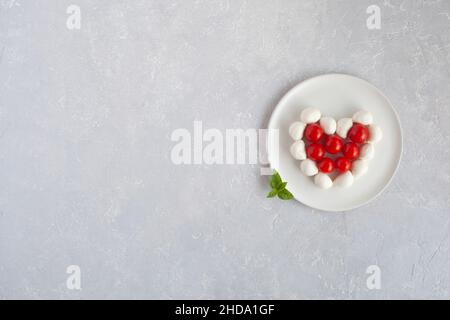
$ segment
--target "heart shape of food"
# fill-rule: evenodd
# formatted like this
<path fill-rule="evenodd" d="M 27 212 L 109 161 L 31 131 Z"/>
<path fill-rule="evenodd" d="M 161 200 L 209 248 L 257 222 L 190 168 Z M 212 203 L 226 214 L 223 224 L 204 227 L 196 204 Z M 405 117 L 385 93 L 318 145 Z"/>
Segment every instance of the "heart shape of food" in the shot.
<path fill-rule="evenodd" d="M 331 117 L 323 117 L 319 109 L 313 108 L 305 108 L 300 115 L 300 121 L 295 121 L 289 128 L 289 134 L 295 141 L 291 146 L 290 151 L 294 159 L 301 160 L 300 169 L 307 176 L 314 177 L 314 183 L 325 190 L 335 185 L 342 187 L 350 187 L 354 181 L 365 174 L 368 169 L 368 161 L 374 157 L 374 145 L 381 140 L 382 136 L 381 128 L 373 123 L 373 116 L 369 111 L 359 110 L 350 118 L 342 118 L 337 121 Z"/>

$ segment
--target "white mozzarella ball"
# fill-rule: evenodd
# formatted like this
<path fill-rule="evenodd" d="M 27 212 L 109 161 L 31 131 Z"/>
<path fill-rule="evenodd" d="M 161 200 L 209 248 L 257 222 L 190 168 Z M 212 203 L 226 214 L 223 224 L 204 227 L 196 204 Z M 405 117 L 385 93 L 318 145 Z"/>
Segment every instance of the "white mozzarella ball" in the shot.
<path fill-rule="evenodd" d="M 349 171 L 345 171 L 347 172 L 343 173 L 336 177 L 335 181 L 334 179 L 334 184 L 341 187 L 348 187 L 352 185 L 354 181 L 354 179 L 353 174 Z"/>
<path fill-rule="evenodd" d="M 306 159 L 306 156 L 305 145 L 303 141 L 304 140 L 298 140 L 291 145 L 290 150 L 291 153 L 294 158 L 298 160 L 302 160 Z"/>
<path fill-rule="evenodd" d="M 319 110 L 315 108 L 306 108 L 301 112 L 301 116 L 300 117 L 301 121 L 307 124 L 312 123 L 319 121 L 321 114 L 320 110 Z"/>
<path fill-rule="evenodd" d="M 326 134 L 331 135 L 335 133 L 337 125 L 335 119 L 334 119 L 330 117 L 322 117 L 320 120 L 320 125 Z"/>
<path fill-rule="evenodd" d="M 337 126 L 336 133 L 341 137 L 345 139 L 347 136 L 347 134 L 350 129 L 353 125 L 353 123 L 352 119 L 348 118 L 342 118 L 337 121 Z"/>
<path fill-rule="evenodd" d="M 369 142 L 375 143 L 380 141 L 381 140 L 383 135 L 380 127 L 376 125 L 370 125 L 369 128 Z"/>
<path fill-rule="evenodd" d="M 353 175 L 355 179 L 357 179 L 362 176 L 366 174 L 368 170 L 368 161 L 364 160 L 357 160 L 352 163 L 352 168 L 351 170 Z"/>
<path fill-rule="evenodd" d="M 289 128 L 289 133 L 292 139 L 294 140 L 298 140 L 302 139 L 304 130 L 306 126 L 306 124 L 302 122 L 297 121 L 293 123 L 292 123 L 290 127 Z"/>
<path fill-rule="evenodd" d="M 328 189 L 333 186 L 333 182 L 330 177 L 326 174 L 322 173 L 318 173 L 314 178 L 314 183 L 318 186 L 323 189 Z"/>
<path fill-rule="evenodd" d="M 360 110 L 353 115 L 353 122 L 365 125 L 369 125 L 372 124 L 373 120 L 373 117 L 371 113 L 365 110 Z"/>
<path fill-rule="evenodd" d="M 363 160 L 371 160 L 374 156 L 374 147 L 372 144 L 368 143 L 367 143 L 363 145 L 360 150 L 360 156 L 359 158 Z"/>
<path fill-rule="evenodd" d="M 302 161 L 300 167 L 302 172 L 307 176 L 313 176 L 317 174 L 318 173 L 318 169 L 314 161 L 310 160 L 311 159 L 306 159 Z"/>

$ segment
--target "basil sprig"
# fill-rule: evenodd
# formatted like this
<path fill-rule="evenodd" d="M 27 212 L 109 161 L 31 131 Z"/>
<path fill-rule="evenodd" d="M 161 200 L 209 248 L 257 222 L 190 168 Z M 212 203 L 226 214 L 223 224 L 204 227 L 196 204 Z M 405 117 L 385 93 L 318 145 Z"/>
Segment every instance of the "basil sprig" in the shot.
<path fill-rule="evenodd" d="M 289 192 L 286 188 L 287 182 L 283 182 L 278 172 L 275 171 L 273 175 L 271 176 L 270 181 L 270 186 L 272 190 L 268 193 L 267 198 L 272 198 L 276 196 L 281 199 L 284 200 L 290 200 L 294 198 L 291 192 Z"/>

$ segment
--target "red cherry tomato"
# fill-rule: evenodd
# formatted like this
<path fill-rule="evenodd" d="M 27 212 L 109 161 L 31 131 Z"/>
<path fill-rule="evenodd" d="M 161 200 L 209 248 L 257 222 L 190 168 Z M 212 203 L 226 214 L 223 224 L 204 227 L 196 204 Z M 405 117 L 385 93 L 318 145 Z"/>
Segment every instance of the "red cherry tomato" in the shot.
<path fill-rule="evenodd" d="M 369 131 L 367 127 L 363 125 L 355 123 L 351 128 L 348 133 L 348 137 L 353 141 L 357 143 L 362 143 L 366 142 L 369 138 Z"/>
<path fill-rule="evenodd" d="M 312 142 L 318 142 L 322 137 L 324 132 L 320 125 L 316 123 L 312 123 L 314 124 L 310 124 L 306 127 L 304 135 L 305 135 L 306 139 Z"/>
<path fill-rule="evenodd" d="M 335 154 L 339 152 L 343 147 L 344 144 L 342 139 L 336 135 L 329 135 L 331 136 L 327 136 L 325 142 L 325 148 L 327 152 L 331 154 Z"/>
<path fill-rule="evenodd" d="M 320 171 L 324 173 L 329 173 L 333 171 L 334 169 L 334 164 L 332 160 L 332 159 L 326 157 L 319 161 L 317 166 Z"/>
<path fill-rule="evenodd" d="M 351 170 L 352 164 L 350 160 L 346 158 L 342 157 L 338 158 L 337 158 L 335 162 L 335 165 L 337 169 L 340 173 L 343 173 L 349 170 Z"/>
<path fill-rule="evenodd" d="M 323 158 L 325 151 L 324 147 L 321 145 L 317 143 L 313 143 L 306 148 L 306 152 L 308 157 L 309 158 L 316 161 L 320 160 Z"/>
<path fill-rule="evenodd" d="M 351 160 L 358 158 L 360 153 L 360 149 L 356 143 L 352 142 L 348 142 L 344 147 L 343 152 L 344 157 Z"/>

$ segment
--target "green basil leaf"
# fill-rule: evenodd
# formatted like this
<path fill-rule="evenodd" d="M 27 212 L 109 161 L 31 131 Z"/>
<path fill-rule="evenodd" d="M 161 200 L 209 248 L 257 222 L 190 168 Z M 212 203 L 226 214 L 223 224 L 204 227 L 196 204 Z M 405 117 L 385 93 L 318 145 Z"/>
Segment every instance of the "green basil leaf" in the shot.
<path fill-rule="evenodd" d="M 293 197 L 292 193 L 291 193 L 286 189 L 284 189 L 278 192 L 278 197 L 283 200 L 289 200 L 293 199 Z"/>
<path fill-rule="evenodd" d="M 267 198 L 271 198 L 275 197 L 278 193 L 278 190 L 274 189 L 272 191 L 268 193 Z"/>
<path fill-rule="evenodd" d="M 270 184 L 273 190 L 274 189 L 279 189 L 279 185 L 280 187 L 282 183 L 282 180 L 278 172 L 276 172 L 272 175 L 271 179 Z"/>

